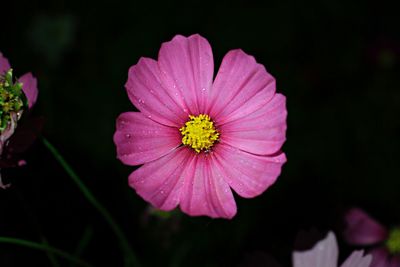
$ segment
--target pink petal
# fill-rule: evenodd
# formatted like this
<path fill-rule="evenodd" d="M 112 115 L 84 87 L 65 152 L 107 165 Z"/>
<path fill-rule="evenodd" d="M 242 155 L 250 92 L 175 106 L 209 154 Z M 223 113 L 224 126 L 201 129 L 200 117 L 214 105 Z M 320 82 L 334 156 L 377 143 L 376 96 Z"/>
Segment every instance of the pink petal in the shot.
<path fill-rule="evenodd" d="M 128 165 L 139 165 L 159 158 L 169 153 L 181 144 L 181 136 L 178 129 L 160 124 L 146 117 L 142 113 L 134 112 L 126 112 L 128 113 L 123 113 L 118 117 L 116 125 L 116 131 L 114 135 L 114 142 L 117 148 L 117 157 L 124 163 Z"/>
<path fill-rule="evenodd" d="M 344 233 L 344 237 L 348 243 L 355 245 L 369 245 L 377 243 L 385 240 L 388 234 L 386 229 L 380 224 L 359 208 L 351 208 L 346 214 L 344 219 L 346 224 L 346 227 Z"/>
<path fill-rule="evenodd" d="M 275 80 L 265 69 L 262 65 L 258 64 L 253 57 L 248 55 L 241 50 L 232 50 L 226 54 L 217 75 L 212 88 L 210 104 L 208 109 L 208 113 L 212 119 L 220 124 L 228 122 L 247 115 L 262 107 L 271 99 L 275 92 Z"/>
<path fill-rule="evenodd" d="M 224 178 L 223 172 L 217 167 L 217 163 L 214 153 L 208 154 L 197 154 L 187 167 L 184 173 L 185 181 L 185 186 L 182 193 L 180 208 L 186 213 L 192 216 L 196 216 L 205 215 L 214 218 L 232 218 L 236 213 L 236 206 L 232 192 Z"/>
<path fill-rule="evenodd" d="M 342 267 L 369 267 L 371 263 L 372 259 L 372 256 L 370 255 L 362 255 L 364 254 L 363 251 L 354 251 L 346 260 L 341 266 Z"/>
<path fill-rule="evenodd" d="M 26 97 L 27 97 L 28 103 L 29 108 L 33 108 L 31 107 L 36 103 L 38 95 L 37 80 L 30 72 L 23 75 L 23 76 L 19 78 L 19 83 L 20 81 L 23 85 L 22 90 L 23 90 Z"/>
<path fill-rule="evenodd" d="M 337 267 L 338 255 L 338 249 L 337 242 L 335 236 L 332 232 L 329 232 L 326 238 L 320 241 L 311 249 L 307 251 L 303 251 L 301 252 L 297 251 L 293 252 L 292 259 L 293 257 L 293 266 L 296 267 Z"/>
<path fill-rule="evenodd" d="M 215 146 L 214 154 L 216 159 L 215 164 L 226 182 L 242 197 L 249 198 L 257 196 L 264 192 L 268 187 L 272 185 L 280 174 L 282 165 L 287 161 L 284 152 L 273 156 L 260 156 L 248 153 L 233 147 L 220 143 Z"/>
<path fill-rule="evenodd" d="M 397 254 L 397 255 L 391 257 L 389 267 L 399 267 L 400 265 L 400 255 Z"/>
<path fill-rule="evenodd" d="M 0 75 L 4 74 L 7 70 L 8 71 L 11 67 L 7 58 L 4 57 L 0 51 Z"/>
<path fill-rule="evenodd" d="M 371 267 L 392 267 L 391 265 L 390 260 L 390 256 L 386 249 L 381 248 L 377 248 L 370 251 L 370 253 L 372 257 L 372 262 L 370 266 Z M 393 266 L 393 267 L 397 267 L 398 266 Z"/>
<path fill-rule="evenodd" d="M 197 34 L 187 37 L 179 35 L 175 36 L 170 42 L 163 43 L 159 52 L 158 62 L 162 75 L 162 79 L 163 83 L 168 90 L 173 93 L 174 99 L 179 103 L 192 115 L 197 115 L 201 113 L 205 113 L 206 103 L 212 83 L 214 66 L 213 63 L 213 57 L 211 48 L 207 40 L 199 35 Z"/>
<path fill-rule="evenodd" d="M 22 122 L 23 123 L 18 123 L 18 127 L 16 129 L 15 133 L 11 136 L 9 144 L 7 146 L 7 153 L 12 154 L 20 154 L 24 152 L 33 144 L 37 137 L 41 134 L 44 124 L 44 117 L 29 117 L 29 119 Z"/>
<path fill-rule="evenodd" d="M 129 176 L 129 185 L 136 190 L 137 194 L 157 208 L 168 211 L 174 209 L 179 203 L 181 196 L 182 187 L 184 184 L 184 173 L 186 170 L 188 165 L 193 159 L 193 152 L 185 147 L 180 147 L 171 153 L 156 160 L 145 164 Z"/>
<path fill-rule="evenodd" d="M 128 79 L 125 85 L 128 95 L 132 103 L 146 116 L 162 124 L 170 126 L 181 127 L 186 122 L 188 115 L 184 112 L 182 104 L 176 101 L 168 89 L 162 86 L 160 79 L 160 71 L 157 63 L 155 60 L 147 58 L 141 58 L 138 63 L 130 68 L 129 71 Z"/>
<path fill-rule="evenodd" d="M 285 134 L 286 132 L 286 119 L 287 115 L 286 104 L 286 98 L 280 94 L 276 94 L 271 101 L 262 108 L 243 118 L 221 125 L 219 128 L 221 136 L 221 142 L 254 154 L 265 155 L 272 154 L 278 151 L 286 140 Z"/>
<path fill-rule="evenodd" d="M 378 248 L 371 250 L 371 252 L 370 253 L 372 257 L 372 262 L 370 266 L 371 267 L 399 267 L 400 265 L 400 255 L 392 255 L 384 248 Z"/>

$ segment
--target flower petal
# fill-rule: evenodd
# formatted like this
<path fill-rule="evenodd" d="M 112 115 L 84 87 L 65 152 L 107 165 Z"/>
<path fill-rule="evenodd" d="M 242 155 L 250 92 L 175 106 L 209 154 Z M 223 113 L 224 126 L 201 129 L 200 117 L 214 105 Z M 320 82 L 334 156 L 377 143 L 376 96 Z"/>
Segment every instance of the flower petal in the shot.
<path fill-rule="evenodd" d="M 33 108 L 31 107 L 36 103 L 38 95 L 37 80 L 30 72 L 23 75 L 23 76 L 19 78 L 19 82 L 23 83 L 22 89 L 28 101 L 28 104 L 29 108 Z"/>
<path fill-rule="evenodd" d="M 370 266 L 371 267 L 399 267 L 400 265 L 400 255 L 391 255 L 385 248 L 381 247 L 373 249 L 369 252 L 372 257 L 372 262 Z"/>
<path fill-rule="evenodd" d="M 346 226 L 344 233 L 344 237 L 348 243 L 355 245 L 371 245 L 385 240 L 388 234 L 387 230 L 383 226 L 373 219 L 367 214 L 362 210 L 358 208 L 351 208 L 346 214 L 344 220 L 345 220 Z"/>
<path fill-rule="evenodd" d="M 247 198 L 251 198 L 259 195 L 265 191 L 268 187 L 272 185 L 280 174 L 282 165 L 287 161 L 284 153 L 279 153 L 273 156 L 260 156 L 248 153 L 233 147 L 220 143 L 215 146 L 214 152 L 213 152 L 216 158 L 216 165 L 224 179 L 240 196 Z"/>
<path fill-rule="evenodd" d="M 212 51 L 210 46 L 207 40 L 196 33 L 187 38 L 180 35 L 175 36 L 170 42 L 163 43 L 159 52 L 158 62 L 162 75 L 162 79 L 164 86 L 172 92 L 176 100 L 180 102 L 191 115 L 197 115 L 205 112 L 206 103 L 210 89 L 212 85 L 213 73 L 214 65 Z"/>
<path fill-rule="evenodd" d="M 253 112 L 266 104 L 271 99 L 275 92 L 275 80 L 265 69 L 263 65 L 257 63 L 253 57 L 248 55 L 241 50 L 230 50 L 224 58 L 215 80 L 212 88 L 210 104 L 208 110 L 208 114 L 217 122 L 222 124 L 235 119 L 246 116 L 248 114 Z"/>
<path fill-rule="evenodd" d="M 293 266 L 296 267 L 337 267 L 338 255 L 338 247 L 337 242 L 335 236 L 332 232 L 329 232 L 326 238 L 320 241 L 310 250 L 301 252 L 297 251 L 293 252 L 292 259 L 293 257 Z"/>
<path fill-rule="evenodd" d="M 182 193 L 180 208 L 186 213 L 192 216 L 196 216 L 205 215 L 214 218 L 232 218 L 236 213 L 236 204 L 234 200 L 232 192 L 227 183 L 224 179 L 221 170 L 216 165 L 216 157 L 212 154 L 197 154 L 187 167 L 184 174 L 185 178 L 185 186 Z"/>
<path fill-rule="evenodd" d="M 159 158 L 169 153 L 181 144 L 181 137 L 178 129 L 160 124 L 146 117 L 142 113 L 136 112 L 126 112 L 128 113 L 123 113 L 117 118 L 116 129 L 114 136 L 114 142 L 117 148 L 117 157 L 124 163 L 128 165 L 139 165 Z"/>
<path fill-rule="evenodd" d="M 285 134 L 286 132 L 286 119 L 287 115 L 286 104 L 286 98 L 280 94 L 276 94 L 270 102 L 260 109 L 245 117 L 222 125 L 219 128 L 221 136 L 221 142 L 254 154 L 265 155 L 272 154 L 278 151 L 286 140 Z"/>
<path fill-rule="evenodd" d="M 18 123 L 18 128 L 17 126 L 15 133 L 11 137 L 8 145 L 7 146 L 7 153 L 16 154 L 20 154 L 26 151 L 33 143 L 36 139 L 41 133 L 44 125 L 44 117 L 29 117 L 29 119 L 21 122 L 23 123 Z"/>
<path fill-rule="evenodd" d="M 4 74 L 7 70 L 8 71 L 11 67 L 7 58 L 4 57 L 0 51 L 0 75 Z"/>
<path fill-rule="evenodd" d="M 171 153 L 156 160 L 145 164 L 134 172 L 129 177 L 129 185 L 135 189 L 137 194 L 157 208 L 168 211 L 174 209 L 179 203 L 183 184 L 185 179 L 183 175 L 193 157 L 192 151 L 189 150 L 185 147 L 180 147 Z"/>
<path fill-rule="evenodd" d="M 206 215 L 215 218 L 219 217 L 226 218 L 232 218 L 236 213 L 236 205 L 231 191 L 228 185 L 222 178 L 218 171 L 212 168 L 212 159 L 205 155 L 197 155 L 192 151 L 185 147 L 181 147 L 173 152 L 157 160 L 147 163 L 130 175 L 129 180 L 130 186 L 134 188 L 139 195 L 156 207 L 162 210 L 172 210 L 180 203 L 182 211 L 192 216 Z"/>
<path fill-rule="evenodd" d="M 186 122 L 188 115 L 183 111 L 183 107 L 181 103 L 175 101 L 168 90 L 162 86 L 160 78 L 160 71 L 157 63 L 155 60 L 147 58 L 140 58 L 139 62 L 129 69 L 128 79 L 125 85 L 128 95 L 132 103 L 146 116 L 162 124 L 170 126 L 181 127 Z"/>
<path fill-rule="evenodd" d="M 362 255 L 364 254 L 363 251 L 354 251 L 346 260 L 341 266 L 342 267 L 369 267 L 371 263 L 372 259 L 372 256 L 370 255 Z"/>

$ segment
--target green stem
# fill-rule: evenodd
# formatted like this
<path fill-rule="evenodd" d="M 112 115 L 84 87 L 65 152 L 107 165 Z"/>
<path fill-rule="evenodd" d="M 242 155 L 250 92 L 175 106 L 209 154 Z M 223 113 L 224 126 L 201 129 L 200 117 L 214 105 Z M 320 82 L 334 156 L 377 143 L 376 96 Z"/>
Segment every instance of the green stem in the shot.
<path fill-rule="evenodd" d="M 53 267 L 61 267 L 61 266 L 58 262 L 54 254 L 47 251 L 46 253 L 48 258 L 51 263 Z M 49 244 L 47 240 L 44 236 L 41 237 L 42 243 L 43 245 L 48 246 L 49 246 Z"/>
<path fill-rule="evenodd" d="M 5 243 L 17 245 L 27 247 L 38 250 L 44 251 L 51 254 L 64 258 L 78 265 L 86 267 L 91 267 L 91 265 L 86 262 L 71 255 L 61 250 L 51 247 L 46 244 L 41 244 L 26 240 L 8 237 L 0 237 L 0 243 Z"/>
<path fill-rule="evenodd" d="M 44 144 L 64 169 L 70 177 L 76 184 L 80 190 L 86 198 L 98 211 L 102 215 L 113 231 L 116 236 L 119 240 L 121 247 L 128 259 L 129 263 L 133 266 L 140 266 L 135 254 L 132 249 L 129 243 L 124 234 L 109 212 L 101 205 L 75 172 L 51 143 L 47 139 L 41 138 Z"/>
<path fill-rule="evenodd" d="M 76 257 L 80 257 L 88 245 L 93 236 L 93 231 L 92 227 L 88 226 L 87 226 L 78 244 L 74 254 Z M 73 267 L 76 265 L 72 263 L 71 262 L 71 267 Z"/>

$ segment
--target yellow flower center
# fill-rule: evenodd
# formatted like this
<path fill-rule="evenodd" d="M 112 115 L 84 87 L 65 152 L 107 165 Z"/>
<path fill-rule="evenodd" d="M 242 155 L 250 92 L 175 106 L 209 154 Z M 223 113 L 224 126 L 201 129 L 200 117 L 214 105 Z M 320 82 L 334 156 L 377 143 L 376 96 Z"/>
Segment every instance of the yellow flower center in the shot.
<path fill-rule="evenodd" d="M 390 232 L 389 237 L 386 242 L 387 249 L 391 252 L 389 253 L 395 254 L 400 253 L 400 228 L 395 228 Z"/>
<path fill-rule="evenodd" d="M 194 149 L 199 154 L 202 150 L 206 151 L 210 149 L 219 138 L 219 132 L 215 128 L 214 123 L 209 116 L 204 114 L 201 114 L 197 116 L 189 115 L 190 120 L 186 122 L 184 126 L 178 130 L 182 133 L 182 144 L 189 146 Z"/>

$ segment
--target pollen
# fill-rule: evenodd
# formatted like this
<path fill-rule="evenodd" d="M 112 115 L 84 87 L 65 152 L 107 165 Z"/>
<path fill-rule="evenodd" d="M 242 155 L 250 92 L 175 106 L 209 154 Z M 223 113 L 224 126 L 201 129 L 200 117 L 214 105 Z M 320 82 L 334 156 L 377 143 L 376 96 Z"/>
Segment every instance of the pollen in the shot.
<path fill-rule="evenodd" d="M 396 254 L 400 253 L 400 228 L 395 228 L 389 233 L 389 237 L 386 242 L 386 246 L 388 250 L 389 250 L 391 254 Z"/>
<path fill-rule="evenodd" d="M 182 143 L 187 146 L 191 147 L 193 149 L 198 153 L 202 151 L 207 151 L 213 146 L 215 142 L 219 140 L 220 133 L 216 129 L 214 123 L 209 116 L 204 114 L 201 114 L 197 116 L 190 115 L 189 118 L 190 120 L 187 121 L 184 126 L 179 129 L 182 135 Z"/>

